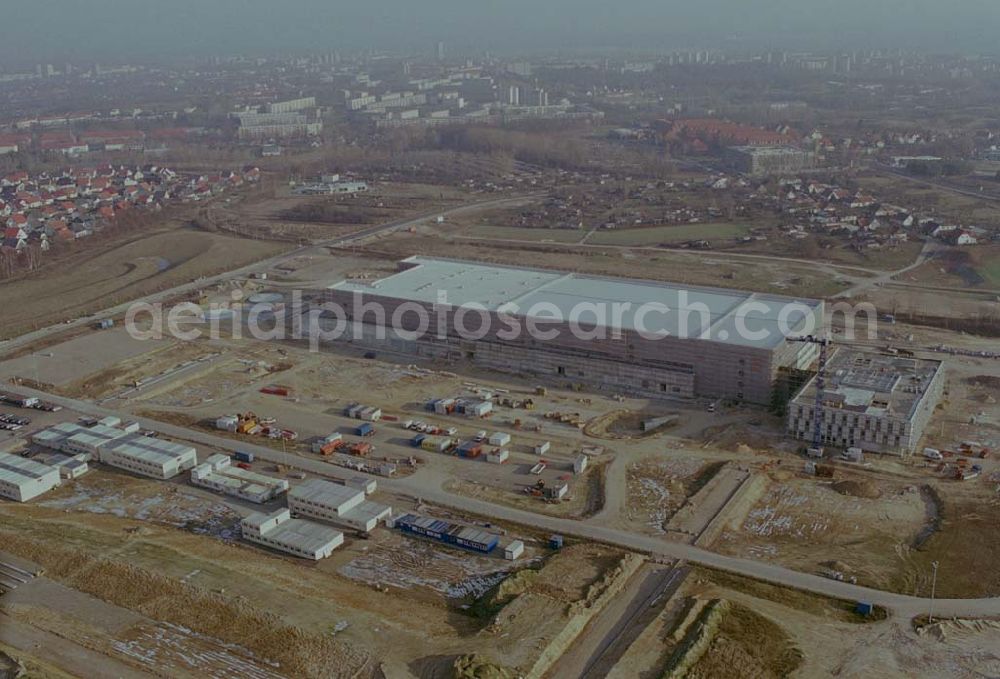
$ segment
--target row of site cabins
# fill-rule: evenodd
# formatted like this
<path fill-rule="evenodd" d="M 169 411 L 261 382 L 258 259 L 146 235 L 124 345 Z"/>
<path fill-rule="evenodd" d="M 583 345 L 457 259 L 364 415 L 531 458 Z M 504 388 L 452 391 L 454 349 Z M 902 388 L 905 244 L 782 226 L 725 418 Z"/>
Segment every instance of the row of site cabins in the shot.
<path fill-rule="evenodd" d="M 294 515 L 313 518 L 366 534 L 392 517 L 392 507 L 365 499 L 378 488 L 375 480 L 364 476 L 356 476 L 342 481 L 343 485 L 322 479 L 312 479 L 294 487 L 286 480 L 252 472 L 248 468 L 254 459 L 252 453 L 238 452 L 231 457 L 216 453 L 198 465 L 196 448 L 156 438 L 140 432 L 138 423 L 124 423 L 115 416 L 85 423 L 62 423 L 32 434 L 31 442 L 61 454 L 50 458 L 51 464 L 0 452 L 0 496 L 22 502 L 28 501 L 60 485 L 63 479 L 74 479 L 89 471 L 88 463 L 94 460 L 147 477 L 166 480 L 190 469 L 192 484 L 260 504 L 286 493 L 287 507 L 268 514 L 254 513 L 240 521 L 244 539 L 306 558 L 317 559 L 327 557 L 344 539 L 343 533 L 331 527 L 292 517 Z M 480 545 L 486 554 L 495 546 Z"/>
<path fill-rule="evenodd" d="M 511 435 L 504 432 L 497 432 L 487 435 L 485 431 L 478 434 L 471 440 L 461 442 L 452 437 L 456 432 L 455 428 L 443 429 L 410 420 L 403 423 L 404 428 L 418 431 L 410 440 L 411 446 L 430 452 L 453 453 L 460 457 L 474 459 L 483 455 L 485 445 L 494 446 L 493 450 L 487 452 L 485 458 L 488 463 L 503 464 L 509 460 L 509 450 L 503 446 L 511 445 Z M 334 432 L 312 443 L 312 452 L 326 456 L 342 451 L 353 455 L 364 456 L 373 452 L 374 448 L 366 442 L 348 444 L 339 432 Z M 378 420 L 382 415 L 379 409 L 354 404 L 345 409 L 345 415 L 358 418 Z M 586 470 L 589 458 L 581 453 L 573 460 L 573 473 L 579 474 Z M 375 434 L 374 426 L 368 421 L 354 428 L 353 434 L 363 437 Z M 535 455 L 543 455 L 550 450 L 551 444 L 547 441 L 533 445 L 532 450 Z M 441 403 L 435 400 L 427 409 L 433 409 L 432 405 Z"/>

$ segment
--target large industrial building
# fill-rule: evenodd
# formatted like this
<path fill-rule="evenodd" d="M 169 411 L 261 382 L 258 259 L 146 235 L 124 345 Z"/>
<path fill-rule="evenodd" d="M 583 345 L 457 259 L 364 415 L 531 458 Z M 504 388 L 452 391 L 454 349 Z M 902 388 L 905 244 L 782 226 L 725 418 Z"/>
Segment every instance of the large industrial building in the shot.
<path fill-rule="evenodd" d="M 461 359 L 494 369 L 536 374 L 642 396 L 679 398 L 722 397 L 768 404 L 774 382 L 781 368 L 805 368 L 818 354 L 816 345 L 786 341 L 786 336 L 802 334 L 822 326 L 823 302 L 702 287 L 680 287 L 673 284 L 414 256 L 400 262 L 398 273 L 377 281 L 345 281 L 311 294 L 312 302 L 336 305 L 350 323 L 344 338 L 400 353 L 446 359 Z M 335 319 L 326 316 L 317 322 L 327 333 L 335 327 Z M 550 335 L 543 338 L 526 330 L 533 323 Z M 302 332 L 309 333 L 309 315 L 302 316 Z M 365 311 L 358 303 L 379 307 L 383 312 Z M 489 326 L 485 333 L 478 332 L 486 319 Z M 553 310 L 564 320 L 551 321 Z M 516 322 L 521 332 L 507 332 Z M 424 325 L 416 309 L 429 321 Z M 450 308 L 441 306 L 443 296 Z"/>
<path fill-rule="evenodd" d="M 319 519 L 360 531 L 369 532 L 375 529 L 380 521 L 391 516 L 391 507 L 365 499 L 365 490 L 339 485 L 322 479 L 314 478 L 291 489 L 288 494 L 288 508 L 297 515 Z"/>
<path fill-rule="evenodd" d="M 241 534 L 247 540 L 300 557 L 319 560 L 330 556 L 335 548 L 341 545 L 344 540 L 343 533 L 326 526 L 308 521 L 291 518 L 290 511 L 285 507 L 270 514 L 260 513 L 252 514 L 241 521 Z"/>
<path fill-rule="evenodd" d="M 26 502 L 52 489 L 60 484 L 60 473 L 58 468 L 40 463 L 30 459 L 6 453 L 0 453 L 0 496 L 20 502 Z"/>
<path fill-rule="evenodd" d="M 287 491 L 289 487 L 288 481 L 271 477 L 233 466 L 230 457 L 222 454 L 216 454 L 209 457 L 190 471 L 192 484 L 260 504 L 268 501 Z"/>
<path fill-rule="evenodd" d="M 869 452 L 909 455 L 917 448 L 941 396 L 944 381 L 942 362 L 841 349 L 827 363 L 825 385 L 821 402 L 822 419 L 821 432 L 823 445 L 844 448 L 856 447 Z M 790 436 L 809 442 L 813 441 L 817 383 L 815 376 L 789 404 L 787 428 Z"/>

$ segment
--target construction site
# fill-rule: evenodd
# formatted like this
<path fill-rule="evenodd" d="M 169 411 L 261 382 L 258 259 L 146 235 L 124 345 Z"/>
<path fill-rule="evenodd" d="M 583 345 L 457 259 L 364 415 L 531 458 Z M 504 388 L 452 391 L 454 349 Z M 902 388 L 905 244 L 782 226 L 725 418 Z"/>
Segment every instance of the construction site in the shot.
<path fill-rule="evenodd" d="M 19 488 L 0 504 L 0 651 L 55 638 L 90 667 L 112 662 L 117 676 L 471 677 L 721 676 L 728 667 L 756 677 L 850 675 L 875 668 L 904 676 L 923 669 L 930 653 L 938 670 L 988 665 L 1000 634 L 992 623 L 964 615 L 961 601 L 994 596 L 1000 585 L 992 565 L 1000 546 L 989 527 L 1000 518 L 994 451 L 1000 438 L 999 365 L 975 336 L 897 325 L 867 344 L 803 335 L 775 348 L 776 379 L 792 368 L 802 377 L 783 414 L 759 398 L 705 388 L 677 395 L 632 380 L 591 382 L 570 364 L 550 372 L 529 353 L 523 370 L 483 365 L 479 348 L 441 353 L 362 342 L 331 342 L 312 352 L 304 341 L 236 337 L 136 340 L 122 328 L 90 329 L 0 362 L 4 399 L 0 404 L 3 479 Z M 289 287 L 341 278 L 390 297 L 395 260 L 318 254 L 202 290 L 191 300 L 205 309 L 235 300 L 279 311 L 287 304 Z M 839 433 L 841 419 L 859 409 L 874 420 L 914 416 L 897 453 Z M 933 586 L 949 618 L 913 627 Z M 715 343 L 737 365 L 763 350 Z M 705 357 L 689 375 L 726 368 Z M 458 277 L 481 275 L 463 263 Z M 822 418 L 813 417 L 818 383 Z M 483 297 L 457 282 L 455 290 Z"/>

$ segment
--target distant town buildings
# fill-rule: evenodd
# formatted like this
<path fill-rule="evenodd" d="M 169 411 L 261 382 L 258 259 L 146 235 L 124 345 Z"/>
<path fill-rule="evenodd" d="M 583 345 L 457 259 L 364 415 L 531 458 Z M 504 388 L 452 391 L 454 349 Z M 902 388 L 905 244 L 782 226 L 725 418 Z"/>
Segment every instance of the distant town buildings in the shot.
<path fill-rule="evenodd" d="M 737 146 L 727 148 L 723 154 L 723 158 L 735 171 L 752 176 L 759 176 L 797 173 L 812 169 L 816 166 L 815 153 L 788 146 Z"/>

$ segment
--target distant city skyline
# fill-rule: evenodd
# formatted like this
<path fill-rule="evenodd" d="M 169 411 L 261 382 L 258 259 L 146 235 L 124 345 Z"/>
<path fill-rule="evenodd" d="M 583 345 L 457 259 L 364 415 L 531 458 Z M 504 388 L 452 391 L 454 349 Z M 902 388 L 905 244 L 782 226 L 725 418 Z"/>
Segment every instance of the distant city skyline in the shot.
<path fill-rule="evenodd" d="M 41 0 L 8 7 L 0 31 L 0 58 L 5 64 L 35 61 L 59 63 L 68 60 L 125 60 L 243 53 L 250 55 L 342 49 L 397 49 L 436 55 L 438 43 L 443 41 L 448 57 L 487 50 L 500 53 L 521 50 L 570 50 L 578 52 L 623 49 L 666 51 L 677 49 L 809 49 L 905 48 L 920 51 L 963 53 L 996 52 L 995 28 L 1000 25 L 1000 4 L 990 0 L 869 0 L 842 0 L 833 4 L 810 0 L 771 0 L 767 3 L 707 0 L 697 3 L 668 0 L 630 0 L 614 3 L 580 0 L 510 1 L 485 7 L 453 0 L 426 0 L 420 3 L 386 0 L 349 5 L 318 0 L 224 0 L 160 3 L 147 0 L 94 0 L 84 3 L 73 0 Z"/>

